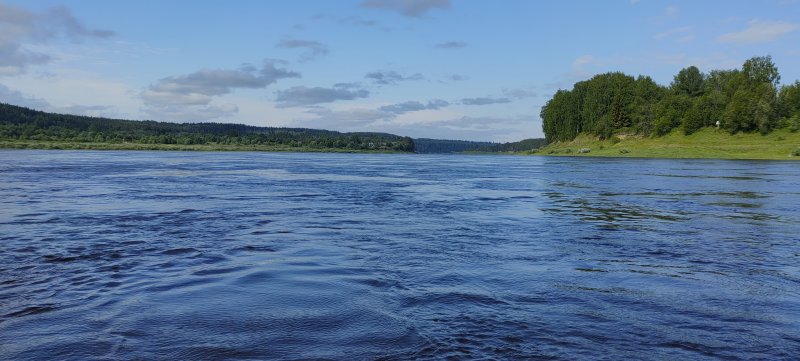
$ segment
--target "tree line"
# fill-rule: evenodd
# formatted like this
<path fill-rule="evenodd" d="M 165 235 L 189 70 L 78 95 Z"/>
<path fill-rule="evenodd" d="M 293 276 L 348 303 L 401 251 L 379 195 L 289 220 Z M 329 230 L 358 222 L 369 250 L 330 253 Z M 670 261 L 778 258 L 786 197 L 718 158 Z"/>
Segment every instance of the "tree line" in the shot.
<path fill-rule="evenodd" d="M 781 86 L 779 73 L 770 55 L 748 59 L 739 70 L 713 70 L 705 74 L 694 66 L 685 67 L 675 76 L 669 86 L 659 85 L 648 76 L 635 77 L 618 72 L 603 73 L 575 84 L 571 90 L 558 90 L 542 108 L 540 113 L 547 142 L 573 140 L 579 133 L 587 133 L 605 139 L 619 133 L 638 134 L 646 136 L 662 136 L 679 128 L 687 135 L 706 127 L 718 126 L 731 134 L 742 132 L 757 132 L 767 134 L 776 129 L 785 127 L 794 132 L 800 130 L 800 81 Z"/>
<path fill-rule="evenodd" d="M 415 145 L 415 151 L 418 153 L 451 153 L 474 152 L 515 152 L 526 151 L 539 148 L 547 144 L 545 139 L 538 138 L 534 139 L 526 139 L 521 141 L 501 143 L 474 141 L 437 139 L 423 138 L 414 139 Z"/>
<path fill-rule="evenodd" d="M 300 128 L 260 127 L 237 124 L 213 123 L 176 123 L 149 121 L 138 121 L 49 113 L 13 105 L 0 103 L 0 139 L 14 141 L 37 141 L 103 143 L 174 144 L 190 145 L 205 144 L 305 147 L 314 149 L 383 150 L 414 152 L 414 142 L 412 138 L 383 133 L 342 133 L 334 131 Z"/>

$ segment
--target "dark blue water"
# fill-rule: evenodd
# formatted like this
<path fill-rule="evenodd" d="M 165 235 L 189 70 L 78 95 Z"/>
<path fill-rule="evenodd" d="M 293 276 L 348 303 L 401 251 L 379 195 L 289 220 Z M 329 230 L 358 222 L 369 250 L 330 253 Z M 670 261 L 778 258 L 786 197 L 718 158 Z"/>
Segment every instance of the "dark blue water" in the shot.
<path fill-rule="evenodd" d="M 0 359 L 112 360 L 325 359 L 343 360 L 398 359 L 725 359 L 795 360 L 800 354 L 800 163 L 697 160 L 652 160 L 479 156 L 43 151 L 0 151 Z"/>

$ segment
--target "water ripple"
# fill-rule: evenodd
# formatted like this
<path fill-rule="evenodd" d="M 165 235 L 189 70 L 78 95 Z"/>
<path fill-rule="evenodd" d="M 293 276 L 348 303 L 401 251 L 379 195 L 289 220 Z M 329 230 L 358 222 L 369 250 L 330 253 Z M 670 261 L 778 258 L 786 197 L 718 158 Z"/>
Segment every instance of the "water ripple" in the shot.
<path fill-rule="evenodd" d="M 794 359 L 800 352 L 800 176 L 792 163 L 763 162 L 386 155 L 49 151 L 0 151 L 0 359 L 28 360 L 189 359 L 299 359 L 384 360 L 497 359 L 586 360 L 651 359 Z"/>

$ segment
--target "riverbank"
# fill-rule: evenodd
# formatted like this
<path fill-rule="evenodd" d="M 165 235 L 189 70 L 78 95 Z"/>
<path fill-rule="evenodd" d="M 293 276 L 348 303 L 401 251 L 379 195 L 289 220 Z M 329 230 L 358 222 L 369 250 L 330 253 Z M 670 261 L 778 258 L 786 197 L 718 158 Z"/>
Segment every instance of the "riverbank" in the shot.
<path fill-rule="evenodd" d="M 249 151 L 272 152 L 314 152 L 337 153 L 406 153 L 406 152 L 382 150 L 362 150 L 338 148 L 326 148 L 296 147 L 277 145 L 237 145 L 215 144 L 195 144 L 191 145 L 177 144 L 153 144 L 131 143 L 106 143 L 84 142 L 29 141 L 14 141 L 0 140 L 0 149 L 53 149 L 76 150 L 148 150 L 171 151 Z"/>
<path fill-rule="evenodd" d="M 582 134 L 571 142 L 555 142 L 529 154 L 542 155 L 565 156 L 630 157 L 649 158 L 692 158 L 737 159 L 792 160 L 800 160 L 800 132 L 792 133 L 785 129 L 777 130 L 767 135 L 741 133 L 733 135 L 721 130 L 707 128 L 687 136 L 678 130 L 662 137 L 617 136 L 602 141 L 593 136 Z"/>

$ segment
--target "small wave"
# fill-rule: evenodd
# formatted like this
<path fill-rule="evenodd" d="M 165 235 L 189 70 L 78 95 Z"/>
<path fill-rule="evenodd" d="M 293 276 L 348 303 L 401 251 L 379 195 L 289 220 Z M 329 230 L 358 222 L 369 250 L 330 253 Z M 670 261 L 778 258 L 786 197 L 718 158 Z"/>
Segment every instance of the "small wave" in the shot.
<path fill-rule="evenodd" d="M 488 295 L 472 293 L 454 292 L 448 292 L 446 293 L 430 293 L 406 298 L 405 303 L 407 307 L 416 307 L 431 304 L 444 304 L 448 305 L 461 304 L 490 305 L 503 305 L 508 303 L 505 301 Z"/>
<path fill-rule="evenodd" d="M 24 316 L 40 314 L 54 311 L 58 309 L 54 304 L 43 304 L 45 305 L 30 306 L 18 311 L 13 312 L 5 315 L 7 317 L 20 317 Z"/>
<path fill-rule="evenodd" d="M 240 267 L 217 268 L 213 269 L 206 269 L 193 272 L 192 274 L 198 276 L 214 275 L 225 274 L 239 271 L 250 268 L 242 266 Z"/>
<path fill-rule="evenodd" d="M 189 247 L 185 247 L 187 248 L 175 248 L 161 252 L 162 254 L 167 255 L 182 255 L 192 253 L 200 253 L 197 249 Z"/>
<path fill-rule="evenodd" d="M 278 251 L 273 247 L 262 245 L 247 245 L 232 249 L 227 252 L 228 254 L 251 253 L 270 253 Z"/>

